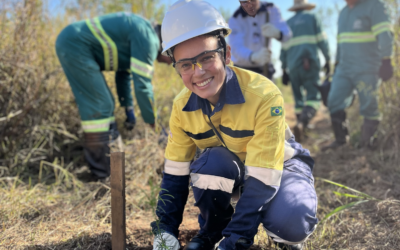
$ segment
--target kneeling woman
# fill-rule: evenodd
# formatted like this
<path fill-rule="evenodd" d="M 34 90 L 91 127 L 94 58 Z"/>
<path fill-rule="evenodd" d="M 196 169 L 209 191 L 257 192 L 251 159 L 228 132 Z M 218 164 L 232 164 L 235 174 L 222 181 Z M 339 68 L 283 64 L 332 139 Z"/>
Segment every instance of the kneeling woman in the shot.
<path fill-rule="evenodd" d="M 187 250 L 211 250 L 224 237 L 219 245 L 219 249 L 248 249 L 252 244 L 260 223 L 278 246 L 288 249 L 301 249 L 302 244 L 314 230 L 318 221 L 316 217 L 317 197 L 314 189 L 312 171 L 314 162 L 307 150 L 297 143 L 285 122 L 284 104 L 281 92 L 270 80 L 258 74 L 234 67 L 228 66 L 231 57 L 230 48 L 225 42 L 225 38 L 231 31 L 219 12 L 208 3 L 200 0 L 193 1 L 181 0 L 170 7 L 162 23 L 163 52 L 173 60 L 175 68 L 186 87 L 174 100 L 170 123 L 170 134 L 165 154 L 166 160 L 160 195 L 164 201 L 158 201 L 157 210 L 158 222 L 153 222 L 152 227 L 155 234 L 154 249 L 163 249 L 166 245 L 172 250 L 180 248 L 177 239 L 182 218 L 189 191 L 189 179 L 200 214 L 198 218 L 200 229 L 198 233 L 186 246 Z M 231 205 L 234 193 L 241 193 L 235 211 Z M 197 146 L 204 151 L 199 158 L 193 161 Z"/>

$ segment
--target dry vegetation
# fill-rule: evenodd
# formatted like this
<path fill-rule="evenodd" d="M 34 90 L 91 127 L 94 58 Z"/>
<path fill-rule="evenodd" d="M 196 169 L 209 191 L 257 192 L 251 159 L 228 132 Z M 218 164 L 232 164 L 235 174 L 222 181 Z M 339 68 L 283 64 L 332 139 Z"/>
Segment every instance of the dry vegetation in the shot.
<path fill-rule="evenodd" d="M 54 46 L 56 36 L 71 18 L 49 16 L 38 0 L 6 1 L 0 5 L 0 249 L 111 249 L 110 220 L 110 188 L 104 184 L 84 181 L 88 171 L 82 156 L 81 130 L 79 117 L 72 93 L 55 55 Z M 400 72 L 396 72 L 395 78 L 382 86 L 381 108 L 385 113 L 379 135 L 381 144 L 376 152 L 364 152 L 356 150 L 354 146 L 359 133 L 360 118 L 357 118 L 357 104 L 350 109 L 352 120 L 352 144 L 336 152 L 321 153 L 318 148 L 331 137 L 326 111 L 320 110 L 314 122 L 316 128 L 306 143 L 306 147 L 310 148 L 316 160 L 315 174 L 317 191 L 319 195 L 319 215 L 320 220 L 336 208 L 361 199 L 337 195 L 343 193 L 359 194 L 322 181 L 328 179 L 363 192 L 377 199 L 372 199 L 364 196 L 361 200 L 371 200 L 333 215 L 320 224 L 316 232 L 308 242 L 306 249 L 400 249 L 400 186 L 399 182 L 400 122 Z M 126 147 L 126 184 L 128 249 L 151 249 L 152 238 L 148 223 L 153 220 L 153 210 L 157 197 L 164 147 L 158 143 L 158 135 L 146 127 L 140 120 L 134 132 L 125 132 L 121 126 Z M 154 79 L 155 97 L 161 124 L 167 126 L 172 100 L 182 86 L 177 76 L 171 68 L 156 64 L 156 74 Z M 196 222 L 197 209 L 191 205 L 195 202 L 192 196 L 186 208 L 181 239 L 183 245 L 195 233 L 198 226 Z M 256 237 L 255 249 L 269 249 L 268 239 L 262 231 Z M 400 66 L 399 23 L 396 23 L 395 68 Z M 288 122 L 292 125 L 294 118 L 290 104 L 287 104 Z M 112 74 L 106 73 L 111 90 L 115 93 Z M 116 109 L 116 121 L 123 121 L 123 110 Z M 291 94 L 289 88 L 281 87 L 286 96 Z M 396 1 L 388 1 L 397 10 Z"/>

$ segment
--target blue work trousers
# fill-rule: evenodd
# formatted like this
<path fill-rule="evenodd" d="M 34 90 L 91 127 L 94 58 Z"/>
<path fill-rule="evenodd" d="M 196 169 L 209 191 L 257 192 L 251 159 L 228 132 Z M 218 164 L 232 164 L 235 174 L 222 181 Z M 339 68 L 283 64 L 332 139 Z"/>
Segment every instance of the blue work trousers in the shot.
<path fill-rule="evenodd" d="M 300 114 L 302 110 L 305 106 L 310 106 L 317 110 L 319 109 L 321 97 L 317 85 L 319 85 L 319 67 L 314 66 L 307 70 L 306 70 L 301 67 L 297 69 L 291 69 L 289 73 L 292 89 L 295 101 L 295 108 L 296 114 Z"/>
<path fill-rule="evenodd" d="M 348 107 L 351 105 L 353 98 L 353 93 L 355 89 L 358 94 L 360 106 L 360 114 L 366 118 L 373 120 L 379 120 L 381 116 L 378 107 L 378 99 L 379 95 L 378 90 L 381 82 L 378 75 L 373 73 L 363 73 L 345 74 L 341 69 L 337 69 L 336 73 L 334 74 L 328 98 L 328 107 L 331 114 L 335 113 Z"/>
<path fill-rule="evenodd" d="M 316 217 L 317 207 L 317 200 L 311 168 L 298 157 L 290 159 L 285 162 L 280 186 L 278 192 L 267 204 L 263 204 L 261 209 L 251 207 L 260 205 L 260 192 L 254 192 L 254 202 L 248 202 L 245 209 L 253 211 L 259 211 L 257 216 L 249 215 L 254 223 L 236 221 L 231 223 L 231 219 L 235 212 L 231 204 L 232 194 L 236 192 L 246 181 L 250 181 L 256 185 L 266 185 L 252 177 L 245 180 L 243 170 L 235 163 L 236 159 L 222 147 L 217 147 L 206 150 L 191 166 L 191 184 L 196 202 L 195 206 L 199 207 L 200 213 L 198 219 L 200 226 L 200 233 L 205 234 L 216 242 L 225 235 L 224 250 L 241 248 L 235 245 L 238 239 L 243 238 L 250 240 L 251 245 L 260 223 L 262 223 L 267 232 L 275 241 L 290 244 L 294 244 L 302 242 L 313 232 L 318 221 Z M 242 219 L 246 220 L 246 211 L 240 211 Z M 218 150 L 217 154 L 210 151 Z M 272 194 L 266 192 L 266 197 Z M 269 200 L 270 196 L 264 199 Z M 258 188 L 248 188 L 254 190 Z M 249 200 L 248 193 L 246 199 Z"/>

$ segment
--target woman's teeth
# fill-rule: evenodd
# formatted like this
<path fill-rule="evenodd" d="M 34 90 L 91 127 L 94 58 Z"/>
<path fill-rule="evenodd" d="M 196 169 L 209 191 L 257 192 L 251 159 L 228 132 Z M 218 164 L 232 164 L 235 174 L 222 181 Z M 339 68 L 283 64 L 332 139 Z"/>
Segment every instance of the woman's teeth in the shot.
<path fill-rule="evenodd" d="M 206 80 L 205 81 L 200 83 L 196 83 L 197 86 L 202 87 L 208 84 L 212 79 L 213 78 L 210 78 Z"/>

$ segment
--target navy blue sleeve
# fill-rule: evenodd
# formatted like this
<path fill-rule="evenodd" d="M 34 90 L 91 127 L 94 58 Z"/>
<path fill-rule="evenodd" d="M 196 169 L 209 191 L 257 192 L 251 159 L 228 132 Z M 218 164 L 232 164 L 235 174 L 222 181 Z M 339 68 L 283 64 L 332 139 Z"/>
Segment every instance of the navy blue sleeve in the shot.
<path fill-rule="evenodd" d="M 157 205 L 156 213 L 158 220 L 151 223 L 152 230 L 154 234 L 158 234 L 164 231 L 169 233 L 173 235 L 178 239 L 179 231 L 179 227 L 182 221 L 185 204 L 186 204 L 189 192 L 189 175 L 183 176 L 177 176 L 164 173 L 161 186 L 161 190 L 159 194 L 159 199 Z"/>

